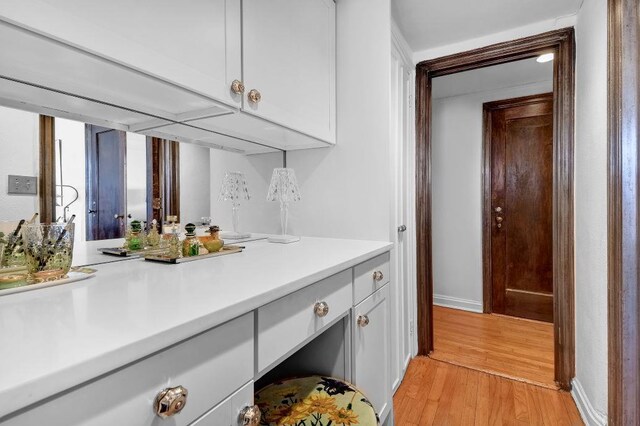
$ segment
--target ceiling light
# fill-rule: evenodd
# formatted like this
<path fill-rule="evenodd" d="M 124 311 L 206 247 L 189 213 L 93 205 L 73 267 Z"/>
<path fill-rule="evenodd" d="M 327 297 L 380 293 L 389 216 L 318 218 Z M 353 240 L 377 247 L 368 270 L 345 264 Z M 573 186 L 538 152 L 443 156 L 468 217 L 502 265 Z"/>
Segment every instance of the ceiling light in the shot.
<path fill-rule="evenodd" d="M 554 58 L 554 53 L 546 53 L 548 54 L 543 54 L 539 56 L 536 60 L 539 63 L 544 63 L 552 61 Z"/>

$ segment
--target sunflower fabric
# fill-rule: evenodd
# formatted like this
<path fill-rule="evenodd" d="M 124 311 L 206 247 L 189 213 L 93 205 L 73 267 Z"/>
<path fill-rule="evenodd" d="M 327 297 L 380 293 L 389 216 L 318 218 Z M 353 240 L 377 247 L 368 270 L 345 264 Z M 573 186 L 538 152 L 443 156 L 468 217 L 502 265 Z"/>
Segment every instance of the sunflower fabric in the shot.
<path fill-rule="evenodd" d="M 272 383 L 255 394 L 255 402 L 262 412 L 261 425 L 271 426 L 375 426 L 379 424 L 378 417 L 372 405 L 363 394 L 352 385 L 341 380 L 332 378 L 317 376 L 311 376 Z"/>

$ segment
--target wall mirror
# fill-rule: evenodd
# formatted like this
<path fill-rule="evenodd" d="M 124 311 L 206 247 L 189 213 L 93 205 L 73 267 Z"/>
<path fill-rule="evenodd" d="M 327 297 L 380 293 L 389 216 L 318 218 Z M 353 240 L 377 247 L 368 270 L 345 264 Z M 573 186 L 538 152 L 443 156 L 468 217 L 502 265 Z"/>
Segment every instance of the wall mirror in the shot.
<path fill-rule="evenodd" d="M 277 203 L 267 203 L 265 197 L 273 168 L 283 166 L 283 153 L 277 149 L 261 147 L 249 155 L 241 140 L 237 149 L 215 145 L 216 134 L 192 127 L 193 139 L 171 138 L 171 127 L 187 125 L 167 121 L 166 132 L 156 126 L 153 132 L 129 131 L 127 120 L 143 121 L 160 120 L 157 117 L 40 87 L 0 78 L 0 227 L 2 232 L 10 232 L 21 219 L 29 219 L 37 212 L 41 222 L 66 222 L 74 214 L 76 244 L 91 243 L 93 250 L 111 240 L 123 237 L 128 223 L 132 220 L 165 222 L 168 216 L 174 216 L 182 226 L 189 222 L 204 225 L 210 221 L 224 229 L 231 228 L 231 206 L 218 198 L 225 171 L 240 171 L 244 173 L 252 196 L 242 211 L 242 227 L 254 233 L 275 233 L 278 229 Z M 9 176 L 33 177 L 37 182 L 35 193 L 24 194 L 16 193 L 25 190 L 23 181 L 10 180 Z M 78 115 L 79 105 L 84 113 Z"/>

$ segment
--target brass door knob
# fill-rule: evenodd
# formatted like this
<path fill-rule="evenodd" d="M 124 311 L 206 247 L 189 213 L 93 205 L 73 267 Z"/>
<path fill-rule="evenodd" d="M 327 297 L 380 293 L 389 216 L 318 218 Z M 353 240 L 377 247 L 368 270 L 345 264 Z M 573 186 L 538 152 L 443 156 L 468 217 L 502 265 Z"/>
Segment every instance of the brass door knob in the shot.
<path fill-rule="evenodd" d="M 375 271 L 373 274 L 373 280 L 376 281 L 380 281 L 384 279 L 384 274 L 380 271 Z"/>
<path fill-rule="evenodd" d="M 363 328 L 366 327 L 369 323 L 370 321 L 367 315 L 359 315 L 357 319 L 357 325 Z"/>
<path fill-rule="evenodd" d="M 186 404 L 188 392 L 187 389 L 181 386 L 177 386 L 172 388 L 167 388 L 159 392 L 155 398 L 154 409 L 157 415 L 162 418 L 167 418 L 179 413 L 180 413 Z"/>
<path fill-rule="evenodd" d="M 241 81 L 236 79 L 231 84 L 231 91 L 235 94 L 243 94 L 245 90 L 245 86 L 244 85 Z"/>
<path fill-rule="evenodd" d="M 325 317 L 329 312 L 329 307 L 327 303 L 323 301 L 315 303 L 314 308 L 314 313 L 319 317 Z"/>
<path fill-rule="evenodd" d="M 248 406 L 243 409 L 240 413 L 238 425 L 240 426 L 257 426 L 260 424 L 261 416 L 261 412 L 257 404 L 252 406 Z"/>
<path fill-rule="evenodd" d="M 248 94 L 247 97 L 250 102 L 256 104 L 261 101 L 261 95 L 259 91 L 255 89 L 251 89 Z"/>

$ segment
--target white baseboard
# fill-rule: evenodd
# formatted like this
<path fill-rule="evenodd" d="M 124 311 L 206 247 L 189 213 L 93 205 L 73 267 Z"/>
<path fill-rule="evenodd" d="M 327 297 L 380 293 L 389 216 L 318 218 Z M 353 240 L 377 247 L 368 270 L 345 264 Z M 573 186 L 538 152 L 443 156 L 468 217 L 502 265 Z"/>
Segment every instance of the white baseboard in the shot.
<path fill-rule="evenodd" d="M 483 307 L 481 302 L 453 297 L 449 296 L 433 294 L 434 305 L 464 310 L 477 313 L 483 313 Z"/>
<path fill-rule="evenodd" d="M 607 418 L 606 414 L 594 408 L 584 390 L 584 389 L 578 379 L 574 378 L 572 382 L 572 389 L 571 394 L 576 404 L 582 418 L 586 425 L 591 426 L 605 426 L 607 423 Z"/>

